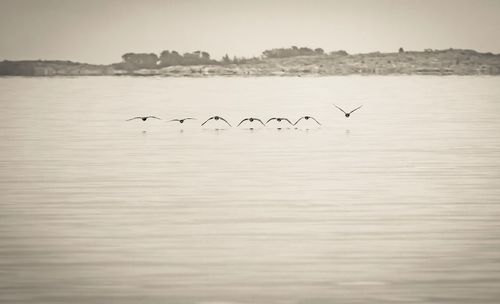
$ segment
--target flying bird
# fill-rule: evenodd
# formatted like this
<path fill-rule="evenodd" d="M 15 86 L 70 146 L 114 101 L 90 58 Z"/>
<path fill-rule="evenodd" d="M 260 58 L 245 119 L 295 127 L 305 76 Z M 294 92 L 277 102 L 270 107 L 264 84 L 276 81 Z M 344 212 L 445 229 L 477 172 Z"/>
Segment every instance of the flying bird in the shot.
<path fill-rule="evenodd" d="M 300 118 L 293 124 L 295 126 L 299 121 L 303 119 L 307 120 L 311 119 L 315 121 L 315 122 L 320 125 L 322 124 L 318 122 L 314 117 L 308 116 L 304 116 Z"/>
<path fill-rule="evenodd" d="M 334 103 L 334 106 L 344 113 L 346 118 L 350 117 L 351 113 L 352 113 L 357 110 L 361 108 L 362 106 L 362 105 L 349 112 L 346 112 L 342 109 L 336 105 Z"/>
<path fill-rule="evenodd" d="M 266 124 L 273 120 L 277 120 L 279 122 L 283 121 L 287 121 L 290 125 L 294 125 L 286 118 L 270 118 L 266 123 Z"/>
<path fill-rule="evenodd" d="M 220 120 L 224 121 L 225 122 L 231 127 L 232 127 L 230 123 L 226 120 L 223 118 L 219 116 L 214 116 L 212 117 L 211 117 L 201 124 L 201 126 L 205 125 L 207 122 L 213 119 L 217 121 Z"/>
<path fill-rule="evenodd" d="M 152 118 L 161 120 L 162 119 L 155 116 L 137 116 L 139 117 L 135 117 L 127 120 L 125 121 L 130 121 L 136 119 L 142 119 L 140 120 L 145 121 L 149 118 Z"/>
<path fill-rule="evenodd" d="M 265 126 L 265 125 L 260 119 L 251 117 L 250 118 L 246 118 L 241 121 L 237 126 L 241 125 L 243 122 L 247 121 L 251 122 L 256 121 L 260 122 L 261 124 Z"/>
<path fill-rule="evenodd" d="M 183 123 L 185 122 L 183 121 L 190 120 L 196 120 L 196 118 L 192 118 L 188 117 L 190 118 L 175 119 L 173 119 L 167 122 L 172 122 L 176 121 L 182 124 Z"/>

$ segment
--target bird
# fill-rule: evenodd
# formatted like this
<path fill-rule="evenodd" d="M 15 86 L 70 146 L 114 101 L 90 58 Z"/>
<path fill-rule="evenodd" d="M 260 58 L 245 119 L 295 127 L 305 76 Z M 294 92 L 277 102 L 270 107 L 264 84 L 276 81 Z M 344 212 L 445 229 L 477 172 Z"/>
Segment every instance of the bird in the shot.
<path fill-rule="evenodd" d="M 282 120 L 287 121 L 290 125 L 294 125 L 286 118 L 270 118 L 266 123 L 266 124 L 273 120 L 278 120 L 276 121 L 281 122 Z"/>
<path fill-rule="evenodd" d="M 207 122 L 213 119 L 217 121 L 218 120 L 220 119 L 221 120 L 225 122 L 231 127 L 232 127 L 230 123 L 226 120 L 223 118 L 219 116 L 215 116 L 211 117 L 201 124 L 201 126 L 205 125 Z"/>
<path fill-rule="evenodd" d="M 315 122 L 320 125 L 322 124 L 318 122 L 314 117 L 308 116 L 304 116 L 300 118 L 293 124 L 295 126 L 299 121 L 303 119 L 307 120 L 311 119 L 315 121 Z"/>
<path fill-rule="evenodd" d="M 346 112 L 342 109 L 336 105 L 335 104 L 333 105 L 344 113 L 346 118 L 349 118 L 351 114 L 352 113 L 357 110 L 361 108 L 362 106 L 362 105 L 349 112 Z"/>
<path fill-rule="evenodd" d="M 172 122 L 176 121 L 182 124 L 182 122 L 183 124 L 185 120 L 196 120 L 196 118 L 192 118 L 188 117 L 188 118 L 177 119 L 173 119 L 167 122 Z"/>
<path fill-rule="evenodd" d="M 127 120 L 125 121 L 130 121 L 136 119 L 142 119 L 142 121 L 146 121 L 149 118 L 153 118 L 161 120 L 162 119 L 155 116 L 137 116 L 139 117 L 135 117 Z"/>
<path fill-rule="evenodd" d="M 244 121 L 248 121 L 250 122 L 257 121 L 261 123 L 261 124 L 265 126 L 265 125 L 260 119 L 251 117 L 250 118 L 246 118 L 241 121 L 237 126 L 241 125 Z"/>

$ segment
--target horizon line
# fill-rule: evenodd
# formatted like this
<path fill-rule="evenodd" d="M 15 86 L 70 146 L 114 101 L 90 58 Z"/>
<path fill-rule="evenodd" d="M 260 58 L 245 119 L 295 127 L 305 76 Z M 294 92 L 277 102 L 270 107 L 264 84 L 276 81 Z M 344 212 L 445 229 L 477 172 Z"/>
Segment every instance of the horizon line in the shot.
<path fill-rule="evenodd" d="M 0 61 L 1 62 L 20 62 L 27 61 L 31 62 L 35 61 L 54 61 L 78 63 L 82 64 L 97 65 L 110 65 L 117 64 L 123 62 L 123 60 L 118 62 L 106 63 L 92 63 L 70 60 L 72 59 L 15 59 L 15 60 L 3 58 Z M 442 51 L 471 51 L 480 54 L 490 54 L 496 56 L 500 55 L 500 53 L 494 53 L 490 51 L 486 52 L 478 51 L 474 49 L 457 48 L 451 47 L 443 49 L 439 49 L 425 48 L 422 50 L 405 50 L 401 47 L 404 51 L 404 53 L 420 53 Z M 331 53 L 338 52 L 346 52 L 348 56 L 362 55 L 373 54 L 392 54 L 399 53 L 398 51 L 390 52 L 372 51 L 368 52 L 350 53 L 341 48 L 336 50 L 326 51 L 325 50 L 323 54 L 319 54 L 315 56 L 327 56 Z M 210 59 L 216 61 L 221 61 L 227 54 L 230 58 L 245 59 L 254 59 L 252 58 L 264 59 L 262 53 L 268 50 L 283 49 L 288 49 L 285 47 L 279 47 L 277 48 L 267 49 L 261 52 L 260 56 L 244 57 L 245 56 L 239 57 L 235 55 L 229 56 L 229 52 L 222 56 L 220 60 L 214 59 Z M 153 54 L 158 55 L 164 51 L 168 51 L 172 52 L 177 50 L 163 50 L 158 53 L 152 52 L 127 52 L 121 55 L 130 54 Z M 188 52 L 177 52 L 181 55 L 188 53 L 201 52 L 206 52 L 200 49 L 199 49 L 194 51 Z M 287 58 L 294 57 L 300 57 L 300 55 L 296 56 L 285 57 Z M 297 47 L 300 48 L 310 48 L 308 47 Z M 302 55 L 305 56 L 313 56 L 311 55 Z M 292 48 L 293 46 L 288 47 L 288 48 Z M 320 47 L 312 49 L 318 49 Z"/>

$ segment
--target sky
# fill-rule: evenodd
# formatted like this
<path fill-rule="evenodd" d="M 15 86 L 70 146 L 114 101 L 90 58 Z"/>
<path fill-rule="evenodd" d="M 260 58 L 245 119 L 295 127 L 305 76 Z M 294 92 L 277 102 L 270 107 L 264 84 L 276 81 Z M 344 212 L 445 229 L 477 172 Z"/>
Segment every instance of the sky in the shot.
<path fill-rule="evenodd" d="M 472 49 L 484 52 L 500 53 L 500 0 L 292 0 L 249 0 L 245 1 L 231 0 L 24 0 L 0 0 L 0 60 L 65 60 L 101 64 L 120 62 L 122 55 L 128 52 L 143 52 L 159 54 L 163 50 L 176 50 L 181 53 L 200 50 L 209 52 L 214 60 L 226 55 L 242 57 L 258 56 L 266 49 L 295 46 L 320 47 L 326 51 L 345 50 L 350 53 L 381 52 L 394 52 L 401 47 L 408 50 L 459 48 Z"/>

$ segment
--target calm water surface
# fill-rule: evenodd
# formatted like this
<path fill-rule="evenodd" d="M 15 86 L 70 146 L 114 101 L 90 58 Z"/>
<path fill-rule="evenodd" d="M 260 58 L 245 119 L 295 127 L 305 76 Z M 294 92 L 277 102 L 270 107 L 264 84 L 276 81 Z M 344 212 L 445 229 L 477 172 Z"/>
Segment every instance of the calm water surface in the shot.
<path fill-rule="evenodd" d="M 500 78 L 496 77 L 425 77 L 232 78 L 195 79 L 104 77 L 70 78 L 0 78 L 0 303 L 284 303 L 496 303 L 500 302 L 500 95 Z M 277 125 L 229 128 L 218 122 L 199 124 L 212 115 L 221 115 L 235 125 L 243 118 L 283 116 L 295 120 L 304 115 L 312 115 L 324 124 L 320 127 L 309 121 L 296 128 L 277 129 Z M 332 104 L 350 108 L 365 105 L 347 120 Z M 139 115 L 158 115 L 165 120 L 132 121 L 124 120 Z M 180 125 L 166 120 L 190 116 L 200 119 Z"/>

